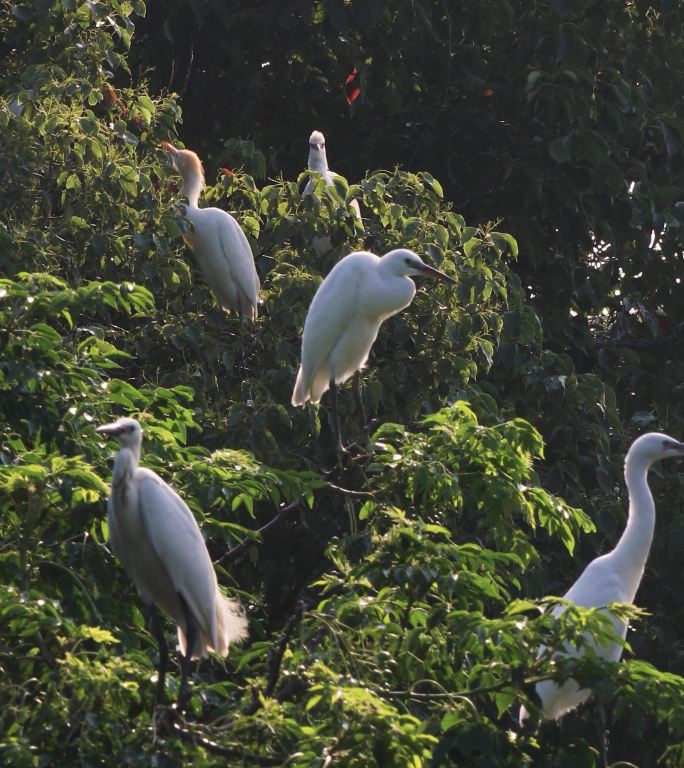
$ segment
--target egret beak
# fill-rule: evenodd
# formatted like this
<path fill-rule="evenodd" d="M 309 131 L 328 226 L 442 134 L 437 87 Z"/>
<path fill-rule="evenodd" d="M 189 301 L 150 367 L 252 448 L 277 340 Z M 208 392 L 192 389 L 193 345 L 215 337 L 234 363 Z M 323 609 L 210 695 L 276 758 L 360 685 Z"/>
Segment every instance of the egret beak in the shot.
<path fill-rule="evenodd" d="M 115 437 L 123 432 L 124 428 L 119 422 L 115 422 L 96 427 L 95 432 L 108 435 L 112 437 Z"/>
<path fill-rule="evenodd" d="M 311 143 L 309 147 L 317 151 L 322 151 L 325 147 L 325 143 Z"/>
<path fill-rule="evenodd" d="M 170 143 L 166 141 L 161 141 L 161 145 L 172 157 L 178 154 L 179 150 Z"/>
<path fill-rule="evenodd" d="M 415 268 L 419 270 L 423 274 L 430 277 L 455 284 L 457 281 L 443 272 L 432 267 L 426 264 L 420 266 L 416 265 Z"/>
<path fill-rule="evenodd" d="M 179 154 L 179 150 L 170 143 L 166 141 L 162 141 L 161 146 L 165 149 L 168 154 L 168 160 L 171 166 L 174 170 L 178 172 L 178 168 L 176 162 L 177 158 Z"/>

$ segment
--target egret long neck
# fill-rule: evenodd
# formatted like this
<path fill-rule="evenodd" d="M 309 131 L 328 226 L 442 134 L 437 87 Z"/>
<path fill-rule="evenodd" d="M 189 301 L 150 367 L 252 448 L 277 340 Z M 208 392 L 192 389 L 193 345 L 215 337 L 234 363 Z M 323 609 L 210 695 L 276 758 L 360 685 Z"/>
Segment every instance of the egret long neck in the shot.
<path fill-rule="evenodd" d="M 377 262 L 377 273 L 379 280 L 379 284 L 373 296 L 373 314 L 383 320 L 399 312 L 410 304 L 416 293 L 416 286 L 413 280 L 407 275 L 396 274 L 396 263 L 383 257 Z"/>
<path fill-rule="evenodd" d="M 629 600 L 633 600 L 647 560 L 653 537 L 655 522 L 655 504 L 647 482 L 647 475 L 650 464 L 642 459 L 628 456 L 625 462 L 625 478 L 629 496 L 629 515 L 625 530 L 614 550 L 614 555 L 631 594 Z"/>
<path fill-rule="evenodd" d="M 140 456 L 140 446 L 135 447 L 125 447 L 120 449 L 116 456 L 113 469 L 112 483 L 113 489 L 130 478 L 138 468 Z"/>
<path fill-rule="evenodd" d="M 200 170 L 188 169 L 183 179 L 183 186 L 179 193 L 181 197 L 186 197 L 191 207 L 198 207 L 199 199 L 204 186 L 204 179 Z"/>
<path fill-rule="evenodd" d="M 308 166 L 309 170 L 315 171 L 323 175 L 328 169 L 328 163 L 325 149 L 321 150 L 318 150 L 311 148 L 309 153 Z"/>

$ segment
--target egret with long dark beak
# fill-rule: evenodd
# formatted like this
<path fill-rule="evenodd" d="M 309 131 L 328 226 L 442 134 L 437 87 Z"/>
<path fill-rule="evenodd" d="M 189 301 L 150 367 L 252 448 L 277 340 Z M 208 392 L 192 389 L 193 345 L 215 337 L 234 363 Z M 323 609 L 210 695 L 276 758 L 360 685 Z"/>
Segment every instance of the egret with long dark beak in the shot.
<path fill-rule="evenodd" d="M 382 322 L 408 306 L 415 296 L 416 287 L 411 277 L 422 275 L 453 283 L 457 282 L 446 274 L 424 263 L 415 252 L 405 249 L 395 249 L 381 257 L 365 251 L 351 253 L 337 263 L 316 291 L 305 321 L 302 338 L 302 357 L 292 398 L 292 405 L 299 406 L 307 402 L 318 403 L 329 387 L 332 395 L 333 426 L 339 450 L 343 452 L 337 405 L 337 386 L 355 375 L 354 388 L 360 410 L 363 414 L 360 393 L 360 370 L 365 364 Z"/>

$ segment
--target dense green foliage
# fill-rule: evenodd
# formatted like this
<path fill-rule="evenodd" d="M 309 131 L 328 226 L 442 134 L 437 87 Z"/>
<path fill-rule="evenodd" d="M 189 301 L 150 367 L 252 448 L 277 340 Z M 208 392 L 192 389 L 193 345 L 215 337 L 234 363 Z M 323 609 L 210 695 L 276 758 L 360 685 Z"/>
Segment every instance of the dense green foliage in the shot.
<path fill-rule="evenodd" d="M 542 596 L 562 594 L 588 560 L 614 544 L 626 520 L 620 461 L 631 437 L 649 428 L 684 436 L 681 275 L 682 169 L 684 44 L 681 11 L 675 4 L 566 2 L 382 3 L 377 0 L 150 4 L 136 1 L 29 0 L 0 8 L 0 199 L 0 761 L 9 766 L 85 765 L 492 766 L 593 766 L 600 761 L 593 706 L 538 729 L 534 681 L 571 675 L 591 686 L 607 709 L 610 760 L 643 766 L 684 764 L 684 624 L 680 584 L 684 475 L 665 465 L 651 473 L 659 516 L 654 548 L 637 602 L 650 614 L 617 607 L 635 618 L 625 662 L 555 661 L 535 651 L 611 633 L 603 614 L 574 608 L 553 619 Z M 203 528 L 223 588 L 248 607 L 250 639 L 198 667 L 185 722 L 170 730 L 154 720 L 155 649 L 132 584 L 108 550 L 105 514 L 112 450 L 93 429 L 120 414 L 139 417 L 145 432 L 142 461 L 179 490 Z M 360 246 L 381 254 L 398 245 L 412 248 L 457 280 L 456 286 L 420 286 L 412 306 L 383 325 L 364 375 L 364 398 L 374 421 L 371 438 L 344 470 L 338 466 L 326 406 L 290 407 L 304 317 L 315 288 L 342 255 Z M 204 200 L 235 213 L 251 242 L 263 288 L 259 321 L 246 327 L 220 311 L 180 237 L 182 231 L 162 139 L 203 150 L 209 183 Z M 348 175 L 302 199 L 307 136 L 314 127 L 327 132 L 332 167 Z M 354 64 L 362 70 L 362 96 L 349 110 L 338 88 Z M 350 391 L 340 395 L 344 435 L 361 438 Z M 533 713 L 523 729 L 516 722 L 521 702 Z M 167 679 L 169 702 L 178 692 L 176 669 Z M 329 236 L 330 251 L 318 256 L 313 244 Z M 363 228 L 348 203 L 361 203 Z"/>

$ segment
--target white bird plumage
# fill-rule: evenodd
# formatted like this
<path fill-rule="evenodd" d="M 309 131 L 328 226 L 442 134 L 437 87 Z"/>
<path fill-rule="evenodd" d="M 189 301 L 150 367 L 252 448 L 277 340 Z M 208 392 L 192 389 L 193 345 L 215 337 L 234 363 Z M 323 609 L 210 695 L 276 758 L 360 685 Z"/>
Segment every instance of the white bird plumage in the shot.
<path fill-rule="evenodd" d="M 188 660 L 201 657 L 212 651 L 225 656 L 230 644 L 244 639 L 247 634 L 247 621 L 238 604 L 222 595 L 219 589 L 215 572 L 199 527 L 189 508 L 176 492 L 152 470 L 139 467 L 142 432 L 140 424 L 133 418 L 120 418 L 116 422 L 98 427 L 96 431 L 115 439 L 121 447 L 115 458 L 107 516 L 110 541 L 113 551 L 133 581 L 142 599 L 148 606 L 157 605 L 175 622 L 181 654 Z"/>
<path fill-rule="evenodd" d="M 227 311 L 233 310 L 243 319 L 256 320 L 258 313 L 258 296 L 260 284 L 249 242 L 235 218 L 225 211 L 215 207 L 199 208 L 199 199 L 205 183 L 201 161 L 195 152 L 185 149 L 178 149 L 168 142 L 161 142 L 171 158 L 172 166 L 183 177 L 183 186 L 179 194 L 188 200 L 185 216 L 190 226 L 183 238 L 195 257 L 204 276 L 222 308 Z"/>
<path fill-rule="evenodd" d="M 309 139 L 308 169 L 318 173 L 325 179 L 327 185 L 333 185 L 333 179 L 338 175 L 329 169 L 325 144 L 325 138 L 322 132 L 314 130 Z M 304 189 L 304 195 L 311 194 L 314 183 L 312 179 L 310 179 Z"/>
<path fill-rule="evenodd" d="M 325 181 L 327 186 L 333 185 L 333 179 L 339 175 L 329 169 L 326 150 L 325 138 L 322 132 L 314 130 L 309 139 L 308 169 L 318 173 L 322 176 Z M 356 199 L 352 199 L 349 203 L 360 222 L 361 216 L 359 203 Z M 307 195 L 312 194 L 314 186 L 314 180 L 310 178 L 304 189 L 303 195 Z"/>
<path fill-rule="evenodd" d="M 338 262 L 318 288 L 313 298 L 305 321 L 302 338 L 302 358 L 292 398 L 292 405 L 299 406 L 309 401 L 317 404 L 329 386 L 342 383 L 363 367 L 383 321 L 407 307 L 415 296 L 416 288 L 411 276 L 422 274 L 455 283 L 451 277 L 425 264 L 417 254 L 407 249 L 396 249 L 380 257 L 365 251 L 351 253 Z"/>
<path fill-rule="evenodd" d="M 626 527 L 614 550 L 591 561 L 563 598 L 585 608 L 601 608 L 612 602 L 632 604 L 641 580 L 652 541 L 655 522 L 655 505 L 647 480 L 648 470 L 654 462 L 666 458 L 684 456 L 684 444 L 662 433 L 648 433 L 634 440 L 625 458 L 624 471 L 629 497 L 629 513 Z M 549 679 L 536 684 L 536 691 L 541 701 L 543 719 L 556 719 L 586 701 L 591 694 L 591 689 L 581 689 L 576 681 L 570 678 L 560 686 Z M 611 661 L 618 661 L 622 653 L 622 645 L 614 642 L 603 646 L 592 643 L 598 657 Z M 627 632 L 627 622 L 614 618 L 614 634 L 624 640 Z M 582 651 L 568 646 L 564 655 L 578 657 Z M 520 711 L 520 723 L 526 719 L 528 713 L 524 705 Z M 555 612 L 560 613 L 565 609 L 558 607 Z"/>

